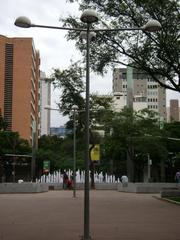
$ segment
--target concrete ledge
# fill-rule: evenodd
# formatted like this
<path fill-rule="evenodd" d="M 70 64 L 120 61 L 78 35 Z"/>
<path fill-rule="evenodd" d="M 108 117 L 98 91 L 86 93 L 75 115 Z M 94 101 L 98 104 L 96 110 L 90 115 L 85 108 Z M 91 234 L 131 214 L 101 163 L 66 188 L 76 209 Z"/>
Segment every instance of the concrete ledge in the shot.
<path fill-rule="evenodd" d="M 161 197 L 177 197 L 178 196 L 179 198 L 180 194 L 180 189 L 163 189 L 161 192 Z"/>
<path fill-rule="evenodd" d="M 63 190 L 63 183 L 44 183 L 48 186 L 49 190 Z M 84 184 L 82 183 L 76 183 L 76 189 L 79 190 L 83 190 L 84 188 Z"/>
<path fill-rule="evenodd" d="M 63 190 L 63 183 L 44 183 L 47 187 L 49 190 Z M 84 183 L 76 183 L 76 189 L 79 190 L 83 190 L 84 188 Z"/>
<path fill-rule="evenodd" d="M 0 193 L 34 193 L 47 192 L 48 190 L 48 185 L 47 185 L 43 183 L 36 183 L 25 182 L 21 183 L 0 183 Z"/>
<path fill-rule="evenodd" d="M 117 190 L 117 183 L 95 183 L 95 189 L 98 190 Z M 61 183 L 45 183 L 45 185 L 47 185 L 50 191 L 51 190 L 63 190 L 63 184 Z M 84 188 L 84 183 L 76 183 L 76 189 L 79 190 L 83 190 Z M 91 189 L 91 186 L 90 187 Z"/>
<path fill-rule="evenodd" d="M 49 190 L 62 190 L 63 188 L 63 183 L 44 183 L 48 186 Z"/>
<path fill-rule="evenodd" d="M 117 190 L 117 183 L 95 183 L 95 189 L 100 190 Z"/>
<path fill-rule="evenodd" d="M 121 184 L 123 183 L 118 183 L 117 190 L 123 192 L 127 192 L 144 193 L 160 193 L 162 189 L 167 188 L 175 188 L 177 187 L 176 183 L 128 183 L 128 185 L 126 187 Z"/>

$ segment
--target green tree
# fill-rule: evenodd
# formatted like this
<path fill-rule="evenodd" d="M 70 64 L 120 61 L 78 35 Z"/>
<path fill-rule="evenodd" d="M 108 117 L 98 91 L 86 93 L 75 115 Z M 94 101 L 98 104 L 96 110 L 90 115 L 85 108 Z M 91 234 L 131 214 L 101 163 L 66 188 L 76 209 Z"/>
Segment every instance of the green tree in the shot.
<path fill-rule="evenodd" d="M 42 174 L 43 166 L 43 161 L 50 161 L 50 170 L 51 172 L 61 168 L 61 160 L 60 162 L 62 155 L 61 150 L 61 146 L 63 142 L 63 139 L 56 136 L 49 136 L 43 135 L 39 140 L 38 145 L 38 149 L 36 155 L 36 161 L 37 171 L 39 174 L 40 175 Z"/>
<path fill-rule="evenodd" d="M 176 170 L 180 168 L 180 131 L 180 122 L 173 122 L 169 123 L 165 123 L 164 128 L 164 138 L 166 139 L 166 143 L 167 149 L 169 153 L 169 155 L 168 164 L 170 168 L 175 168 L 172 174 L 174 176 Z"/>
<path fill-rule="evenodd" d="M 179 36 L 180 5 L 178 0 L 157 0 L 135 0 L 125 0 L 121 1 L 113 0 L 107 0 L 105 3 L 98 0 L 69 0 L 70 3 L 75 1 L 79 3 L 79 9 L 82 10 L 89 8 L 94 8 L 98 13 L 100 21 L 92 26 L 92 28 L 102 28 L 104 24 L 110 28 L 131 28 L 132 26 L 141 27 L 146 23 L 148 19 L 154 19 L 159 21 L 162 26 L 162 30 L 155 33 L 150 33 L 142 31 L 119 31 L 110 32 L 106 31 L 98 32 L 95 41 L 91 43 L 91 55 L 90 60 L 92 69 L 97 72 L 103 73 L 106 68 L 115 64 L 129 65 L 142 71 L 144 71 L 148 74 L 163 87 L 180 92 L 179 51 L 180 53 Z M 61 19 L 65 26 L 72 27 L 84 27 L 84 24 L 77 18 L 71 16 L 65 19 Z M 76 45 L 84 55 L 85 54 L 84 50 L 85 46 L 79 41 L 79 33 L 77 32 L 70 31 L 67 36 L 68 39 L 77 40 Z M 163 82 L 161 78 L 167 80 Z"/>
<path fill-rule="evenodd" d="M 85 90 L 83 79 L 84 75 L 83 68 L 81 67 L 79 62 L 75 62 L 77 63 L 71 63 L 71 65 L 66 69 L 61 71 L 60 69 L 55 69 L 53 75 L 52 74 L 52 79 L 54 79 L 53 84 L 55 88 L 59 88 L 61 91 L 61 93 L 59 101 L 59 107 L 65 116 L 66 115 L 72 110 L 72 105 L 77 105 L 80 109 L 84 109 L 84 100 L 82 96 L 82 94 Z"/>
<path fill-rule="evenodd" d="M 6 154 L 18 154 L 22 155 L 23 154 L 27 154 L 31 153 L 31 149 L 29 144 L 28 141 L 21 138 L 20 137 L 18 132 L 14 132 L 2 131 L 4 132 L 0 132 L 0 155 L 3 156 Z"/>
<path fill-rule="evenodd" d="M 1 112 L 1 108 L 0 111 L 0 131 L 5 131 L 7 129 L 8 125 L 8 124 L 2 116 Z"/>
<path fill-rule="evenodd" d="M 7 181 L 15 181 L 18 174 L 20 174 L 22 178 L 22 172 L 23 170 L 23 177 L 27 178 L 27 181 L 30 175 L 30 171 L 27 172 L 28 166 L 26 169 L 26 171 L 21 164 L 19 165 L 12 164 L 19 160 L 20 159 L 21 160 L 25 157 L 22 155 L 31 155 L 31 148 L 28 141 L 21 138 L 17 132 L 0 131 L 0 181 L 5 177 L 6 182 Z M 29 163 L 28 167 L 30 165 L 30 161 L 26 161 Z M 18 162 L 21 163 L 22 161 Z M 7 161 L 8 165 L 6 163 Z M 16 169 L 18 168 L 19 170 Z M 13 176 L 12 174 L 13 171 Z"/>
<path fill-rule="evenodd" d="M 55 88 L 60 88 L 61 93 L 58 106 L 61 112 L 65 115 L 69 115 L 69 120 L 66 124 L 66 128 L 71 130 L 68 135 L 65 139 L 58 142 L 58 139 L 48 136 L 42 136 L 39 141 L 39 149 L 37 155 L 39 169 L 42 169 L 43 159 L 51 161 L 52 170 L 59 168 L 63 169 L 72 168 L 73 164 L 73 155 L 72 157 L 73 149 L 73 128 L 74 122 L 72 106 L 77 105 L 79 110 L 76 115 L 76 128 L 77 132 L 76 136 L 77 152 L 77 167 L 82 169 L 84 166 L 83 162 L 84 156 L 84 139 L 85 117 L 85 100 L 83 95 L 84 93 L 84 72 L 79 62 L 71 64 L 68 69 L 60 70 L 55 68 L 52 78 L 53 83 Z M 109 97 L 99 96 L 96 94 L 90 94 L 90 131 L 91 133 L 99 128 L 103 120 L 102 115 L 102 110 L 99 110 L 99 107 L 104 107 L 104 109 L 110 109 L 112 101 L 112 97 L 110 95 Z M 94 136 L 94 132 L 89 139 L 91 143 Z"/>
<path fill-rule="evenodd" d="M 63 139 L 56 136 L 49 136 L 43 135 L 39 140 L 39 147 L 36 155 L 37 169 L 37 170 L 40 176 L 42 174 L 43 166 L 43 161 L 50 161 L 50 171 L 53 172 L 60 169 L 62 170 L 67 169 L 73 169 L 73 140 L 72 135 L 70 135 Z M 77 138 L 77 147 L 78 145 L 77 152 L 77 168 L 83 169 L 83 153 L 84 149 L 82 145 L 83 145 L 83 140 Z"/>
<path fill-rule="evenodd" d="M 119 174 L 119 168 L 122 174 L 127 173 L 129 177 L 130 181 L 138 181 L 142 180 L 142 174 L 143 170 L 147 164 L 147 159 L 148 153 L 153 161 L 154 166 L 158 166 L 158 170 L 161 165 L 165 160 L 167 156 L 167 152 L 165 146 L 161 137 L 161 132 L 159 128 L 158 121 L 156 115 L 147 109 L 140 112 L 133 112 L 132 109 L 125 108 L 119 113 L 114 113 L 110 122 L 108 121 L 106 124 L 106 128 L 108 131 L 106 132 L 105 145 L 106 158 L 110 159 L 111 165 L 114 172 Z M 161 173 L 162 179 L 164 176 L 164 172 L 162 168 Z"/>
<path fill-rule="evenodd" d="M 60 89 L 61 93 L 58 106 L 63 115 L 68 115 L 70 120 L 67 122 L 66 127 L 69 129 L 73 129 L 73 115 L 72 106 L 77 104 L 79 111 L 76 117 L 78 122 L 77 129 L 78 133 L 82 136 L 82 131 L 84 130 L 85 120 L 85 100 L 83 96 L 85 90 L 84 85 L 84 71 L 79 61 L 71 64 L 68 69 L 63 70 L 55 69 L 52 76 L 54 87 Z M 104 107 L 104 109 L 110 109 L 112 102 L 112 97 L 110 96 L 106 97 L 100 96 L 96 93 L 90 94 L 90 124 L 91 126 L 101 120 L 98 112 L 100 107 Z"/>

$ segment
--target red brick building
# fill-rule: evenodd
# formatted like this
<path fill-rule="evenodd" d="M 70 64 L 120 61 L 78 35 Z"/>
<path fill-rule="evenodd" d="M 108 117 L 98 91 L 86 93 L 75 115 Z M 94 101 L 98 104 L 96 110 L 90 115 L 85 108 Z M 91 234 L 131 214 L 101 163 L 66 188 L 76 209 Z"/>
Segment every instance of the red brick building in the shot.
<path fill-rule="evenodd" d="M 8 123 L 8 131 L 16 131 L 20 133 L 21 138 L 27 139 L 32 144 L 32 140 L 33 126 L 36 126 L 36 132 L 38 132 L 38 93 L 39 71 L 40 60 L 38 51 L 35 50 L 34 44 L 32 38 L 10 38 L 0 35 L 0 107 L 2 114 L 4 118 Z"/>

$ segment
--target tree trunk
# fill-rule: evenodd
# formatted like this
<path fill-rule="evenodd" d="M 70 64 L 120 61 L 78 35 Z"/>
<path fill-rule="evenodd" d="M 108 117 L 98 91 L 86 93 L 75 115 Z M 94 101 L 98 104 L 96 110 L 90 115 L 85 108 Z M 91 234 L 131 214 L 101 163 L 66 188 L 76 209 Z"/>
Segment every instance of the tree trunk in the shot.
<path fill-rule="evenodd" d="M 133 143 L 129 143 L 127 154 L 127 174 L 129 181 L 130 182 L 134 182 L 134 148 L 132 144 Z"/>
<path fill-rule="evenodd" d="M 163 158 L 161 161 L 161 167 L 160 165 L 161 171 L 161 182 L 165 182 L 165 166 Z"/>

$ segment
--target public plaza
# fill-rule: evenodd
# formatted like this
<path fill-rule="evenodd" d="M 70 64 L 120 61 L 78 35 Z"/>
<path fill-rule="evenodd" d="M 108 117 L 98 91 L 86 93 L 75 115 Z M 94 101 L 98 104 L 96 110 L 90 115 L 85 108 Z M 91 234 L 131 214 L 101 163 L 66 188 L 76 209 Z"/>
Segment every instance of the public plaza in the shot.
<path fill-rule="evenodd" d="M 62 24 L 58 25 L 48 19 L 48 15 L 54 15 L 55 8 L 50 9 L 43 1 L 43 7 L 48 9 L 47 18 L 39 22 L 39 12 L 36 18 L 32 19 L 23 15 L 17 16 L 10 26 L 26 28 L 22 34 L 18 28 L 14 38 L 0 35 L 2 58 L 2 63 L 0 83 L 2 87 L 0 103 L 0 110 L 2 138 L 4 142 L 0 156 L 0 215 L 0 240 L 145 240 L 180 240 L 180 204 L 164 199 L 162 193 L 171 196 L 180 196 L 179 177 L 174 179 L 174 173 L 179 174 L 179 144 L 177 147 L 174 141 L 179 141 L 178 126 L 174 125 L 167 125 L 166 102 L 166 89 L 179 92 L 179 66 L 178 44 L 179 30 L 175 31 L 179 18 L 178 4 L 172 7 L 171 2 L 167 5 L 157 7 L 154 2 L 154 14 L 151 6 L 130 1 L 125 7 L 124 0 L 116 3 L 109 1 L 108 10 L 101 11 L 102 5 L 95 11 L 92 3 L 82 12 L 76 24 L 63 17 L 58 18 Z M 56 30 L 59 34 L 66 32 L 68 40 L 76 40 L 76 46 L 83 54 L 83 75 L 74 73 L 71 69 L 64 70 L 63 74 L 56 69 L 56 63 L 59 69 L 64 69 L 65 63 L 59 66 L 59 58 L 67 59 L 68 50 L 74 54 L 70 46 L 67 50 L 63 41 L 65 36 L 61 40 L 54 34 L 45 30 Z M 93 82 L 97 93 L 97 85 L 105 86 L 91 77 L 92 70 L 102 73 L 106 67 L 110 67 L 114 63 L 111 95 L 104 94 L 102 106 L 91 97 Z M 50 138 L 50 110 L 56 110 L 64 116 L 69 117 L 72 136 L 58 136 L 62 139 Z M 46 75 L 41 64 L 41 55 L 47 48 L 49 52 L 58 52 L 58 61 L 52 64 L 53 73 Z M 62 94 L 57 103 L 58 109 L 51 106 L 51 82 Z M 40 47 L 46 42 L 48 43 L 44 49 L 36 50 L 34 44 L 44 33 L 45 37 Z M 169 119 L 179 121 L 179 111 L 172 114 L 170 110 Z M 172 109 L 179 109 L 178 100 L 173 99 Z M 96 165 L 102 167 L 102 173 L 95 173 Z M 149 112 L 139 113 L 135 116 L 133 110 L 142 112 L 145 108 Z M 162 11 L 162 16 L 158 15 L 159 10 L 168 8 L 169 12 Z M 65 79 L 71 87 L 62 84 L 61 78 Z M 104 171 L 116 174 L 111 179 Z M 64 49 L 60 49 L 54 42 L 60 42 Z M 96 159 L 92 157 L 93 148 L 96 149 Z M 49 58 L 45 56 L 42 61 L 49 62 Z M 104 145 L 100 152 L 101 137 Z M 72 170 L 67 176 L 66 171 L 68 167 Z M 70 74 L 76 76 L 72 80 L 72 87 Z M 99 100 L 102 94 L 94 95 Z M 113 101 L 108 104 L 107 96 Z M 95 111 L 98 117 L 91 117 Z M 7 132 L 19 134 L 10 136 Z M 54 39 L 48 40 L 50 33 Z M 32 12 L 38 9 L 35 4 Z M 29 27 L 36 30 L 28 32 Z M 22 37 L 27 32 L 29 37 Z M 84 138 L 81 143 L 81 132 Z M 47 139 L 41 142 L 46 134 Z M 80 88 L 85 82 L 85 88 Z M 36 31 L 39 36 L 35 39 Z M 55 48 L 50 51 L 52 44 Z M 122 111 L 127 108 L 130 112 Z M 81 10 L 87 6 L 80 6 Z M 152 112 L 157 113 L 152 117 Z M 65 99 L 65 105 L 61 99 Z M 82 62 L 78 61 L 80 67 Z M 74 62 L 75 57 L 70 62 Z M 68 141 L 63 140 L 67 137 Z M 171 18 L 169 13 L 173 14 Z"/>
<path fill-rule="evenodd" d="M 112 190 L 90 190 L 90 234 L 93 240 L 145 240 L 180 240 L 180 206 L 160 199 L 160 194 L 155 194 L 125 193 Z M 83 215 L 84 191 L 78 191 L 74 199 L 72 190 L 60 190 L 58 191 L 50 191 L 43 193 L 30 193 L 0 194 L 0 211 L 1 215 L 0 222 L 0 240 L 44 240 L 55 239 L 76 240 L 80 239 L 83 234 Z"/>

